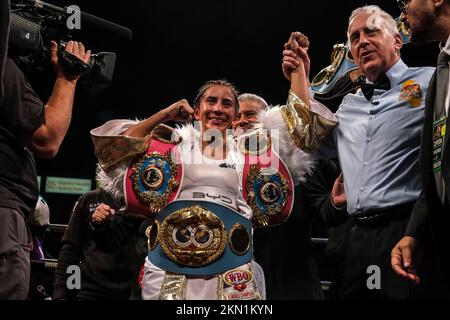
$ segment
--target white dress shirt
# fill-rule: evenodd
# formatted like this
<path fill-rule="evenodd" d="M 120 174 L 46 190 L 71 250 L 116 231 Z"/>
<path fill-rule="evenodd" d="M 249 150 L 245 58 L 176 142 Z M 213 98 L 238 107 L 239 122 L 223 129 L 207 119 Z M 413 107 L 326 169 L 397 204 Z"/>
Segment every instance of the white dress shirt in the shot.
<path fill-rule="evenodd" d="M 441 42 L 440 46 L 442 52 L 443 51 L 448 55 L 450 56 L 450 36 L 449 36 L 445 45 L 444 47 Z M 445 104 L 446 115 L 448 116 L 449 114 L 450 96 L 450 90 L 448 90 Z M 449 87 L 450 85 L 450 78 L 449 80 Z M 449 73 L 449 79 L 450 77 L 450 71 Z"/>

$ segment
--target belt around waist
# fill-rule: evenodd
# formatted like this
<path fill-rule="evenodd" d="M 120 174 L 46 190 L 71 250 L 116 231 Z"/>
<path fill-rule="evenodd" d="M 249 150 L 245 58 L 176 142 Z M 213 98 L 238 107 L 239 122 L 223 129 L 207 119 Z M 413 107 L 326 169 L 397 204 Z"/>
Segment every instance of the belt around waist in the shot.
<path fill-rule="evenodd" d="M 404 219 L 409 217 L 413 208 L 415 202 L 408 202 L 403 204 L 392 206 L 384 208 L 370 209 L 362 213 L 359 213 L 351 216 L 358 223 L 366 223 L 388 221 L 395 220 Z"/>
<path fill-rule="evenodd" d="M 209 276 L 220 274 L 249 262 L 253 258 L 252 225 L 250 221 L 235 211 L 222 205 L 206 201 L 178 200 L 169 204 L 157 214 L 155 222 L 146 231 L 148 238 L 149 248 L 148 259 L 155 265 L 162 269 L 173 273 L 197 276 Z"/>

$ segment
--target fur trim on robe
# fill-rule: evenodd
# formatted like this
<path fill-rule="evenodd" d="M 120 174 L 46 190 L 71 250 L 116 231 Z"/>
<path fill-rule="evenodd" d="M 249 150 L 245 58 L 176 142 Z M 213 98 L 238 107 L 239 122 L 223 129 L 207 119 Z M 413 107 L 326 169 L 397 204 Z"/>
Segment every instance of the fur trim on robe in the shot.
<path fill-rule="evenodd" d="M 314 157 L 298 148 L 292 139 L 286 128 L 281 112 L 281 106 L 274 106 L 259 113 L 258 117 L 259 123 L 257 127 L 258 128 L 269 130 L 279 130 L 276 132 L 272 133 L 272 141 L 274 150 L 278 150 L 278 154 L 288 167 L 295 185 L 305 181 L 305 175 L 310 173 L 315 165 Z"/>

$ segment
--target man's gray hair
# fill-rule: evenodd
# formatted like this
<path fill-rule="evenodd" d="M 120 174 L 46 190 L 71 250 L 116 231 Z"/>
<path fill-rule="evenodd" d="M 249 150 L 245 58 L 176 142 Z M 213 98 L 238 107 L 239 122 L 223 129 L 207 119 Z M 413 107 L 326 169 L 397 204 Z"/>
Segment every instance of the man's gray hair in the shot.
<path fill-rule="evenodd" d="M 349 18 L 348 26 L 349 28 L 352 22 L 358 15 L 364 11 L 371 14 L 368 19 L 367 25 L 370 29 L 374 28 L 381 29 L 385 29 L 393 35 L 399 34 L 399 29 L 398 31 L 397 23 L 393 17 L 388 13 L 380 8 L 379 6 L 375 5 L 367 5 L 358 8 L 353 11 Z M 348 43 L 346 44 L 350 45 L 349 35 L 348 28 L 347 33 L 347 37 Z"/>
<path fill-rule="evenodd" d="M 263 110 L 267 109 L 268 107 L 268 105 L 266 101 L 261 97 L 255 94 L 249 93 L 244 93 L 238 96 L 238 100 L 239 102 L 244 101 L 248 101 L 248 100 L 256 102 L 259 107 Z"/>

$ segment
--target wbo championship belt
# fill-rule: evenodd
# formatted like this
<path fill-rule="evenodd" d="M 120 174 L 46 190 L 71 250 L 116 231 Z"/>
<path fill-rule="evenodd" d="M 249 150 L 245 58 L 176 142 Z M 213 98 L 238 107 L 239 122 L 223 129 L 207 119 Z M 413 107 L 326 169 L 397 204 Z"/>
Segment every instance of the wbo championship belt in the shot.
<path fill-rule="evenodd" d="M 183 170 L 180 158 L 179 150 L 177 144 L 182 140 L 174 130 L 167 126 L 163 125 L 159 125 L 152 132 L 149 145 L 145 154 L 138 156 L 132 163 L 128 169 L 124 182 L 125 194 L 126 211 L 136 214 L 147 216 L 151 216 L 157 213 L 166 205 L 177 197 L 183 176 Z"/>
<path fill-rule="evenodd" d="M 231 208 L 208 201 L 176 200 L 164 207 L 155 217 L 155 221 L 146 231 L 149 249 L 148 258 L 153 264 L 166 271 L 177 274 L 196 276 L 208 276 L 217 275 L 248 263 L 253 258 L 252 225 L 250 221 Z"/>
<path fill-rule="evenodd" d="M 281 224 L 287 220 L 291 213 L 294 201 L 294 186 L 292 178 L 287 167 L 272 148 L 269 134 L 257 131 L 245 137 L 240 146 L 241 150 L 244 154 L 245 158 L 245 164 L 243 170 L 243 195 L 253 212 L 253 223 L 255 227 L 261 227 L 271 225 Z"/>

